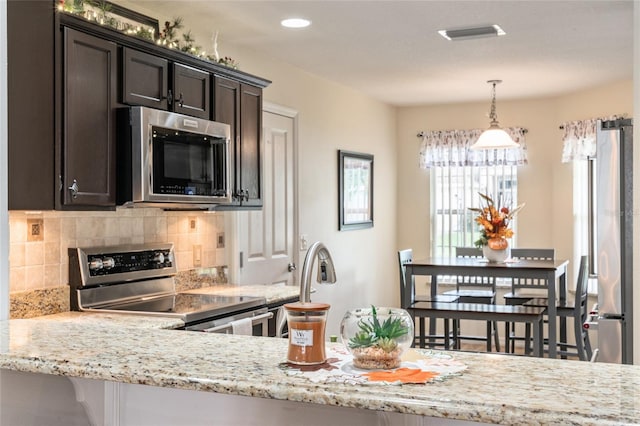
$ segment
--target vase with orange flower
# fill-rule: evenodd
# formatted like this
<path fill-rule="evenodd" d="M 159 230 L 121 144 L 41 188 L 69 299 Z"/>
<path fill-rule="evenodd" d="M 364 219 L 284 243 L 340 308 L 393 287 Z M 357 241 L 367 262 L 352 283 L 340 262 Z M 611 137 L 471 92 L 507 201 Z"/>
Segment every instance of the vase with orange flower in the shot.
<path fill-rule="evenodd" d="M 514 233 L 511 227 L 511 223 L 518 211 L 524 207 L 524 203 L 512 208 L 503 204 L 501 200 L 496 204 L 490 196 L 480 193 L 482 204 L 480 208 L 470 208 L 470 210 L 478 213 L 474 221 L 481 227 L 480 233 L 480 237 L 475 243 L 475 247 L 482 248 L 484 257 L 490 262 L 503 262 L 510 257 L 510 247 L 507 239 L 512 237 Z"/>

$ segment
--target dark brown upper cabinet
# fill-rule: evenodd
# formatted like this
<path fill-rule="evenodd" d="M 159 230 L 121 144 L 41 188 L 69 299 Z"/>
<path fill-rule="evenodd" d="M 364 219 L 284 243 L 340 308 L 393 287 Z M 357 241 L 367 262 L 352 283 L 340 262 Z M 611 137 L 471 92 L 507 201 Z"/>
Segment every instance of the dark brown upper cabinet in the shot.
<path fill-rule="evenodd" d="M 233 185 L 234 205 L 252 208 L 258 208 L 262 206 L 262 154 L 261 138 L 262 118 L 262 89 L 257 87 L 232 80 L 216 75 L 214 79 L 214 120 L 231 125 L 231 140 L 233 144 L 233 158 L 232 163 L 234 167 Z"/>
<path fill-rule="evenodd" d="M 122 102 L 131 105 L 138 105 L 171 111 L 206 119 L 210 119 L 210 76 L 208 72 L 177 63 L 171 63 L 166 59 L 125 47 L 123 51 L 122 80 Z M 171 69 L 172 76 L 168 75 Z"/>
<path fill-rule="evenodd" d="M 123 49 L 122 72 L 122 102 L 131 105 L 137 105 L 160 109 L 164 110 L 168 110 L 173 100 L 173 95 L 168 86 L 169 77 L 168 76 L 169 64 L 168 60 L 149 54 L 125 47 Z"/>
<path fill-rule="evenodd" d="M 173 64 L 173 70 L 174 106 L 173 110 L 176 112 L 205 119 L 211 119 L 210 86 L 210 76 L 208 72 L 202 71 L 194 68 L 179 64 Z"/>
<path fill-rule="evenodd" d="M 7 2 L 8 102 L 8 205 L 10 210 L 102 210 L 115 208 L 115 182 L 116 110 L 127 105 L 141 105 L 229 123 L 232 129 L 233 179 L 240 197 L 232 208 L 259 207 L 262 203 L 261 173 L 262 156 L 260 147 L 262 88 L 270 84 L 268 80 L 134 37 L 76 16 L 57 12 L 47 0 L 33 1 L 11 1 Z M 229 84 L 212 90 L 213 74 Z M 212 109 L 219 106 L 215 118 Z"/>
<path fill-rule="evenodd" d="M 115 179 L 116 115 L 117 79 L 117 44 L 72 29 L 64 28 L 63 88 L 64 95 L 61 155 L 59 166 L 61 181 L 61 207 L 70 206 L 116 206 Z"/>
<path fill-rule="evenodd" d="M 5 2 L 7 10 L 7 52 L 9 60 L 7 65 L 8 139 L 8 208 L 12 210 L 52 210 L 55 205 L 54 167 L 55 115 L 54 103 L 55 61 L 54 53 L 56 40 L 51 36 L 55 31 L 54 21 L 55 10 L 50 2 L 20 1 Z"/>

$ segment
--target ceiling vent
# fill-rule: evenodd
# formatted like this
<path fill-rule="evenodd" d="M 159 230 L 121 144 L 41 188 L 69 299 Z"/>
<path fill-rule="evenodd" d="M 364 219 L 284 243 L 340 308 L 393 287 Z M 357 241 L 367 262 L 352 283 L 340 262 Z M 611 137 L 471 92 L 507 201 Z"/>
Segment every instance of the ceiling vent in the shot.
<path fill-rule="evenodd" d="M 439 30 L 438 33 L 447 40 L 458 40 L 478 38 L 498 36 L 501 36 L 506 34 L 504 30 L 499 26 L 494 24 L 480 27 L 464 28 L 444 30 Z"/>

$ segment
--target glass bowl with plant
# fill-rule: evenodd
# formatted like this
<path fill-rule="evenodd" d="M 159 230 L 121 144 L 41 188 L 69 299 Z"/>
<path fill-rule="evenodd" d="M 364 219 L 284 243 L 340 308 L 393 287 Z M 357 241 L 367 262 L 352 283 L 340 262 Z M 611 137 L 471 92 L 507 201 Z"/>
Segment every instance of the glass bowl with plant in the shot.
<path fill-rule="evenodd" d="M 361 308 L 348 311 L 341 322 L 341 333 L 342 341 L 354 357 L 353 364 L 356 368 L 367 369 L 391 369 L 400 367 L 402 353 L 411 346 L 414 334 L 414 326 L 412 318 L 407 311 L 398 308 L 376 307 L 372 305 L 371 308 Z"/>

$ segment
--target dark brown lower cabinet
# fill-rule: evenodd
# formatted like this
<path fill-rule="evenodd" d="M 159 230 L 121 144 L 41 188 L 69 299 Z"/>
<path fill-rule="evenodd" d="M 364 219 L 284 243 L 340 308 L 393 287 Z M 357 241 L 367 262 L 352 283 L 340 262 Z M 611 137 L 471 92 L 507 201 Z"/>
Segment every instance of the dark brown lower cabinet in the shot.
<path fill-rule="evenodd" d="M 115 206 L 116 202 L 115 168 L 117 85 L 117 44 L 68 28 L 64 28 L 63 71 L 63 108 L 61 154 L 59 167 L 61 179 L 61 206 Z"/>

